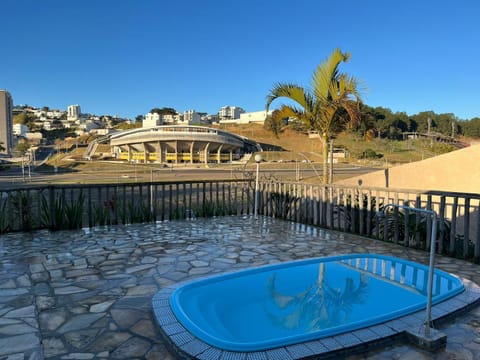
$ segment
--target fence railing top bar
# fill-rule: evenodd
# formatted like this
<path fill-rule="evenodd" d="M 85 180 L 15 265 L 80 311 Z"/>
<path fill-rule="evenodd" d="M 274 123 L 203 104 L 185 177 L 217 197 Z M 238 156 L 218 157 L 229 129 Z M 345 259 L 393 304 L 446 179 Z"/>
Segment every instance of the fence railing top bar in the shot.
<path fill-rule="evenodd" d="M 26 186 L 22 185 L 5 188 L 0 188 L 0 193 L 22 190 L 30 190 L 43 191 L 50 188 L 61 189 L 83 189 L 105 187 L 124 187 L 158 185 L 176 185 L 187 184 L 230 183 L 246 183 L 252 180 L 244 179 L 224 179 L 220 180 L 195 180 L 173 181 L 164 181 L 160 180 L 150 181 L 135 182 L 113 183 L 93 183 L 85 184 L 81 183 L 69 184 L 54 184 L 31 186 Z"/>
<path fill-rule="evenodd" d="M 360 191 L 376 191 L 383 192 L 408 194 L 421 196 L 422 195 L 426 196 L 427 195 L 439 196 L 467 198 L 474 199 L 480 199 L 480 193 L 471 193 L 436 190 L 405 189 L 403 188 L 379 187 L 357 186 L 338 184 L 331 184 L 325 185 L 318 183 L 319 184 L 308 182 L 282 181 L 280 183 L 284 184 L 299 185 L 307 185 L 319 187 L 323 187 L 335 189 L 352 189 Z M 269 180 L 260 180 L 260 182 L 266 183 L 270 183 L 275 181 Z"/>

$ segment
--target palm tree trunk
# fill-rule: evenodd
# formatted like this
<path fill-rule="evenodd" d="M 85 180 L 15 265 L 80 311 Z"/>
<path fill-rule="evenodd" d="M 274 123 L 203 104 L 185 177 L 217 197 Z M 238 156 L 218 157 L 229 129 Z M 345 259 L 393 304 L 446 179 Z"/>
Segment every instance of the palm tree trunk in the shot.
<path fill-rule="evenodd" d="M 327 134 L 323 133 L 321 138 L 322 142 L 322 146 L 323 164 L 323 183 L 324 185 L 328 184 L 328 138 Z"/>

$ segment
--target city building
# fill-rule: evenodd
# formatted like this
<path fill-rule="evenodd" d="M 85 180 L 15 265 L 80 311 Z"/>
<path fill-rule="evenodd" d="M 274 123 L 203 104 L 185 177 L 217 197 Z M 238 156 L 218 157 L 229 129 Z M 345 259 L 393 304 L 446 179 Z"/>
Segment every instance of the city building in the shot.
<path fill-rule="evenodd" d="M 29 129 L 26 125 L 22 124 L 13 124 L 13 130 L 12 128 L 13 134 L 14 136 L 21 137 L 26 137 L 26 133 L 30 130 Z"/>
<path fill-rule="evenodd" d="M 221 122 L 225 120 L 231 120 L 240 119 L 240 114 L 245 113 L 245 112 L 241 107 L 231 106 L 225 106 L 220 109 L 220 110 L 218 114 L 219 121 Z"/>
<path fill-rule="evenodd" d="M 193 124 L 200 124 L 202 116 L 207 115 L 204 113 L 199 113 L 194 110 L 188 110 L 184 112 L 183 117 L 183 123 L 188 125 Z"/>
<path fill-rule="evenodd" d="M 10 156 L 12 151 L 13 143 L 13 101 L 12 97 L 8 91 L 4 90 L 0 90 L 0 151 L 0 155 L 6 156 Z"/>
<path fill-rule="evenodd" d="M 67 115 L 67 120 L 71 121 L 75 121 L 79 119 L 81 114 L 81 112 L 80 105 L 76 104 L 77 105 L 72 105 L 68 106 Z"/>
<path fill-rule="evenodd" d="M 157 113 L 152 113 L 148 112 L 144 117 L 142 121 L 142 127 L 145 128 L 151 128 L 162 125 L 163 123 L 163 119 L 161 115 Z"/>

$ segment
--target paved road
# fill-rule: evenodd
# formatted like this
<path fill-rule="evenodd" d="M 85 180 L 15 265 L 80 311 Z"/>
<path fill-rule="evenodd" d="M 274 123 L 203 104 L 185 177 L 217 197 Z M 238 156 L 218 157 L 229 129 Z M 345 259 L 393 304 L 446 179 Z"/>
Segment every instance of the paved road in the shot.
<path fill-rule="evenodd" d="M 254 177 L 255 166 L 233 166 L 225 165 L 208 168 L 198 166 L 194 167 L 179 165 L 174 167 L 154 169 L 150 167 L 136 166 L 129 170 L 89 171 L 49 173 L 36 172 L 34 169 L 29 173 L 27 168 L 22 174 L 22 168 L 16 168 L 0 172 L 0 188 L 5 188 L 22 185 L 40 185 L 52 183 L 113 183 L 163 181 L 207 180 L 218 179 L 246 179 Z M 315 168 L 309 167 L 299 168 L 292 164 L 292 168 L 283 168 L 277 167 L 273 164 L 266 164 L 260 167 L 260 178 L 266 179 L 289 180 L 313 180 L 320 177 L 322 173 L 322 165 L 315 165 Z M 351 177 L 378 170 L 374 168 L 348 165 L 334 167 L 334 179 Z"/>

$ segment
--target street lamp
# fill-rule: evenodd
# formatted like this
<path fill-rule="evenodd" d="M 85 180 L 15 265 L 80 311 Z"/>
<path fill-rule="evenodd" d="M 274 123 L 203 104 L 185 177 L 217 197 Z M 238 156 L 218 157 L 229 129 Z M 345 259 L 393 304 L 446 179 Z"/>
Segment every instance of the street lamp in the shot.
<path fill-rule="evenodd" d="M 258 210 L 258 200 L 259 190 L 258 192 L 259 184 L 259 165 L 262 160 L 262 156 L 260 154 L 256 154 L 254 158 L 256 163 L 256 174 L 255 189 L 255 193 L 254 212 L 254 217 L 257 218 Z"/>

